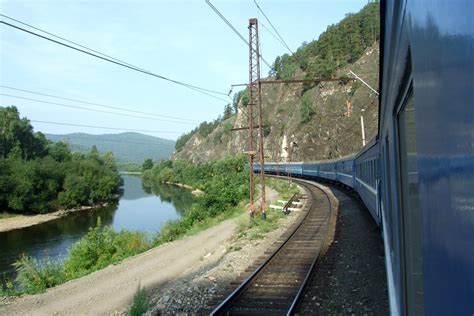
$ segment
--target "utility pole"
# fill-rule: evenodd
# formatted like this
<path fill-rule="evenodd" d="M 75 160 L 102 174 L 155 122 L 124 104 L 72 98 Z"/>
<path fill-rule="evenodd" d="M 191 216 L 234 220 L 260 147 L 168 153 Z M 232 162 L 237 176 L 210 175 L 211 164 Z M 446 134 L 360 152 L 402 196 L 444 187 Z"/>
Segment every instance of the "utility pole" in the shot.
<path fill-rule="evenodd" d="M 366 144 L 365 133 L 364 123 L 363 116 L 360 116 L 361 127 L 362 141 L 363 146 L 367 145 Z"/>
<path fill-rule="evenodd" d="M 262 217 L 266 220 L 266 203 L 265 184 L 264 161 L 263 116 L 261 101 L 260 61 L 258 23 L 257 18 L 250 18 L 249 23 L 249 86 L 248 84 L 249 94 L 248 114 L 249 124 L 249 148 L 248 146 L 250 165 L 250 215 L 253 216 L 255 211 L 253 203 L 254 187 L 253 171 L 254 157 L 257 151 L 259 155 L 260 173 L 261 197 L 261 207 Z"/>

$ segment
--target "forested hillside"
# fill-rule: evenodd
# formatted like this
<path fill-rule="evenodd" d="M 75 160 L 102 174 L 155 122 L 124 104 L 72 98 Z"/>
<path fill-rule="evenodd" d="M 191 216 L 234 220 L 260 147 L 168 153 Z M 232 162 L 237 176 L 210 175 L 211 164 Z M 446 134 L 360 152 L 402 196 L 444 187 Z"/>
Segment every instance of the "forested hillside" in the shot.
<path fill-rule="evenodd" d="M 0 107 L 0 125 L 2 129 L 0 144 L 0 212 L 29 213 L 43 213 L 63 208 L 69 208 L 84 205 L 89 205 L 108 200 L 117 192 L 122 181 L 118 173 L 113 154 L 109 153 L 101 156 L 94 146 L 88 154 L 72 153 L 68 144 L 62 142 L 52 143 L 40 132 L 34 132 L 29 120 L 25 118 L 21 118 L 16 106 Z"/>
<path fill-rule="evenodd" d="M 342 78 L 341 82 L 329 82 L 298 84 L 262 84 L 262 103 L 264 114 L 265 155 L 267 160 L 316 160 L 336 158 L 355 152 L 362 146 L 361 117 L 364 117 L 366 138 L 369 139 L 377 133 L 378 103 L 377 95 L 359 81 L 350 80 L 349 71 L 353 71 L 378 90 L 379 28 L 379 2 L 368 3 L 359 13 L 349 14 L 339 23 L 328 26 L 327 30 L 320 35 L 318 40 L 303 43 L 293 55 L 286 54 L 276 58 L 273 69 L 265 80 L 313 79 L 318 78 Z M 210 123 L 205 122 L 193 131 L 178 138 L 174 159 L 189 159 L 195 161 L 206 161 L 240 153 L 246 150 L 247 139 L 244 131 L 231 131 L 236 127 L 247 126 L 246 118 L 244 114 L 249 101 L 247 89 L 234 94 L 234 104 L 225 108 L 223 116 Z"/>
<path fill-rule="evenodd" d="M 127 133 L 95 135 L 83 133 L 75 133 L 63 135 L 45 134 L 46 138 L 54 142 L 60 141 L 64 141 L 70 144 L 73 151 L 78 151 L 84 153 L 88 152 L 95 145 L 100 153 L 112 152 L 118 163 L 130 163 L 141 164 L 144 160 L 149 158 L 156 162 L 163 160 L 169 159 L 173 152 L 175 145 L 175 141 L 138 133 L 128 132 Z"/>

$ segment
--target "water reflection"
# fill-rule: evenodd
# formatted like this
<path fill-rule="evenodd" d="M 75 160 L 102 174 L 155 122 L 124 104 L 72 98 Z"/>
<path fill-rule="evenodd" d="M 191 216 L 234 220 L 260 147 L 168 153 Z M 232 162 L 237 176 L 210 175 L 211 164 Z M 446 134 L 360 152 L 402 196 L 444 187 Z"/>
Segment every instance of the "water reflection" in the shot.
<path fill-rule="evenodd" d="M 57 258 L 65 258 L 70 246 L 86 234 L 89 228 L 95 225 L 99 216 L 103 225 L 111 226 L 117 230 L 123 229 L 153 233 L 158 232 L 167 221 L 179 219 L 185 210 L 192 203 L 193 197 L 189 190 L 169 185 L 156 186 L 152 188 L 143 188 L 139 177 L 124 175 L 124 193 L 117 204 L 107 207 L 92 211 L 86 211 L 73 214 L 66 217 L 34 226 L 8 232 L 0 233 L 0 281 L 4 273 L 11 277 L 14 271 L 12 264 L 23 253 L 40 260 L 46 257 Z"/>
<path fill-rule="evenodd" d="M 186 189 L 173 185 L 164 185 L 162 184 L 158 185 L 154 185 L 151 187 L 147 187 L 146 185 L 142 184 L 143 191 L 151 194 L 152 193 L 160 197 L 161 200 L 172 204 L 177 211 L 182 215 L 187 208 L 190 207 L 194 199 L 194 197 L 190 190 Z"/>

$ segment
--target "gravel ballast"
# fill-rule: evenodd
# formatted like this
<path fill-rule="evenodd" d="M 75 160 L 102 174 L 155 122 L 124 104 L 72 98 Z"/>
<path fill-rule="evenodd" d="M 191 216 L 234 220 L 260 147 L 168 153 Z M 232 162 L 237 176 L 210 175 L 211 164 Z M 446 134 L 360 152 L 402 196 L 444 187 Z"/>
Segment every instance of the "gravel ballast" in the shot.
<path fill-rule="evenodd" d="M 326 253 L 319 259 L 297 313 L 307 315 L 389 315 L 385 266 L 384 261 L 383 243 L 380 230 L 366 208 L 355 198 L 345 191 L 330 187 L 340 203 L 334 240 Z"/>

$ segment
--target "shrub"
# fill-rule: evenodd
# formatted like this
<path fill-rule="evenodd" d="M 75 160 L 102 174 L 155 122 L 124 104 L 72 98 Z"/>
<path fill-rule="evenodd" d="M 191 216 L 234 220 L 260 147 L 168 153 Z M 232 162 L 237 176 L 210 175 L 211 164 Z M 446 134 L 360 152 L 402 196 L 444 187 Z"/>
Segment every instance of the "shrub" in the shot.
<path fill-rule="evenodd" d="M 315 113 L 312 102 L 310 93 L 305 93 L 302 98 L 300 109 L 301 118 L 301 122 L 304 123 L 308 123 L 311 119 Z"/>
<path fill-rule="evenodd" d="M 66 277 L 62 262 L 59 261 L 55 262 L 48 260 L 41 263 L 37 261 L 37 260 L 27 256 L 22 256 L 18 261 L 14 263 L 14 266 L 17 271 L 17 276 L 16 280 L 21 290 L 26 293 L 33 294 L 44 291 L 46 289 L 62 283 L 66 281 Z"/>
<path fill-rule="evenodd" d="M 68 258 L 64 261 L 55 261 L 47 260 L 40 262 L 35 259 L 26 256 L 22 256 L 14 265 L 17 271 L 17 276 L 16 281 L 18 284 L 21 292 L 32 294 L 38 293 L 77 277 L 80 277 L 136 254 L 146 251 L 151 247 L 150 238 L 145 233 L 124 231 L 118 232 L 108 227 L 101 227 L 100 217 L 96 226 L 90 229 L 88 233 L 75 244 L 71 248 Z M 11 291 L 8 288 L 0 292 L 3 295 L 10 295 Z"/>
<path fill-rule="evenodd" d="M 139 316 L 143 315 L 147 311 L 150 306 L 150 298 L 145 289 L 140 287 L 140 284 L 135 294 L 134 295 L 133 302 L 130 308 L 128 315 L 133 316 Z"/>
<path fill-rule="evenodd" d="M 93 228 L 78 242 L 72 246 L 68 258 L 65 262 L 65 269 L 69 278 L 81 276 L 105 267 L 111 263 L 117 262 L 125 258 L 143 252 L 151 247 L 146 234 L 139 232 L 131 232 L 125 231 L 117 232 L 108 227 L 101 227 L 100 217 L 98 218 L 97 225 Z"/>

